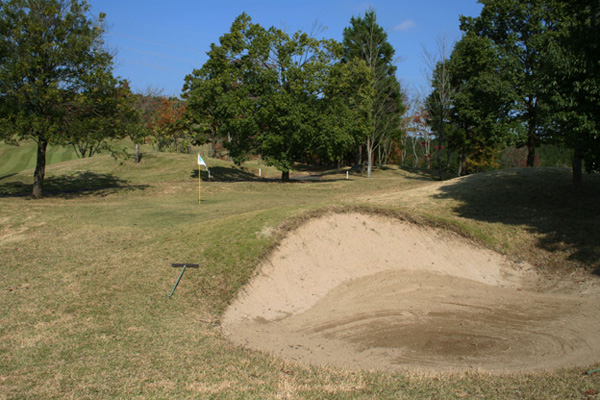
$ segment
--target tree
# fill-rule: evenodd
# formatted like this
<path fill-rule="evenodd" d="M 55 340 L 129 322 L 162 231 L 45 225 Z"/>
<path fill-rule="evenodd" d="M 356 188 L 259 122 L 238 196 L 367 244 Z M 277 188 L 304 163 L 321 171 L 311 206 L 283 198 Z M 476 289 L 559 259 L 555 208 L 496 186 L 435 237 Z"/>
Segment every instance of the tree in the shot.
<path fill-rule="evenodd" d="M 319 128 L 327 125 L 324 121 L 325 87 L 336 57 L 336 45 L 334 41 L 318 40 L 303 32 L 297 32 L 291 36 L 273 27 L 267 29 L 251 22 L 249 15 L 243 14 L 236 18 L 229 32 L 219 39 L 219 45 L 212 44 L 208 60 L 202 67 L 186 77 L 183 96 L 188 102 L 188 112 L 197 123 L 207 126 L 214 136 L 226 138 L 227 147 L 235 162 L 241 163 L 252 150 L 263 156 L 267 162 L 281 171 L 283 180 L 289 179 L 289 173 L 296 161 L 310 161 L 317 153 L 326 158 L 334 155 L 325 149 L 331 142 L 331 137 L 320 133 Z"/>
<path fill-rule="evenodd" d="M 479 0 L 484 6 L 479 17 L 461 17 L 461 30 L 490 40 L 501 58 L 510 66 L 510 87 L 514 89 L 516 101 L 508 115 L 516 118 L 523 128 L 524 132 L 523 142 L 528 149 L 527 166 L 534 166 L 536 147 L 547 138 L 550 112 L 543 93 L 543 76 L 541 72 L 545 61 L 544 54 L 546 44 L 555 33 L 556 27 L 556 17 L 547 0 Z"/>
<path fill-rule="evenodd" d="M 249 16 L 243 13 L 234 20 L 229 32 L 219 38 L 219 44 L 212 43 L 208 53 L 209 58 L 204 65 L 185 78 L 183 97 L 187 100 L 189 117 L 195 122 L 203 126 L 214 143 L 223 140 L 231 158 L 238 164 L 244 161 L 250 151 L 256 148 L 255 139 L 259 132 L 257 116 L 258 105 L 266 86 L 261 75 L 261 70 L 266 68 L 270 54 L 270 33 L 258 24 L 253 24 Z"/>
<path fill-rule="evenodd" d="M 370 177 L 373 164 L 374 151 L 380 146 L 385 139 L 399 130 L 401 119 L 404 109 L 400 85 L 395 75 L 396 67 L 392 64 L 395 51 L 387 39 L 387 35 L 381 26 L 377 24 L 375 11 L 371 9 L 365 13 L 364 17 L 352 17 L 350 21 L 350 27 L 345 28 L 343 34 L 343 45 L 345 49 L 345 57 L 346 61 L 363 60 L 371 72 L 370 84 L 373 97 L 365 113 L 369 129 L 365 139 L 367 154 L 367 176 Z M 362 106 L 367 105 L 363 101 Z"/>
<path fill-rule="evenodd" d="M 180 152 L 184 153 L 188 151 L 192 144 L 193 139 L 191 131 L 193 127 L 186 118 L 186 111 L 187 105 L 183 100 L 172 97 L 160 96 L 155 99 L 155 104 L 152 115 L 146 123 L 148 134 L 154 148 L 158 151 Z"/>
<path fill-rule="evenodd" d="M 455 86 L 451 83 L 450 71 L 448 67 L 449 51 L 449 46 L 444 36 L 443 37 L 438 40 L 438 49 L 439 53 L 437 56 L 425 51 L 425 56 L 431 75 L 431 83 L 433 90 L 427 101 L 427 109 L 429 118 L 432 126 L 437 132 L 438 145 L 437 148 L 437 159 L 439 180 L 442 180 L 442 163 L 441 156 L 444 140 L 446 140 L 445 130 L 451 106 L 456 90 Z"/>
<path fill-rule="evenodd" d="M 135 155 L 134 159 L 135 163 L 139 163 L 141 159 L 140 149 L 140 145 L 144 143 L 147 138 L 151 133 L 153 127 L 156 121 L 157 113 L 161 103 L 161 90 L 149 86 L 145 91 L 134 95 L 134 107 L 140 119 L 140 123 L 137 126 L 137 130 L 128 130 L 127 135 L 135 144 Z"/>
<path fill-rule="evenodd" d="M 452 100 L 448 109 L 448 117 L 453 129 L 449 131 L 448 143 L 458 152 L 459 158 L 458 175 L 468 173 L 468 169 L 478 171 L 497 167 L 497 158 L 501 150 L 508 143 L 513 130 L 512 121 L 509 117 L 512 105 L 515 103 L 514 92 L 510 86 L 510 81 L 507 77 L 511 70 L 499 55 L 498 50 L 488 38 L 480 37 L 472 33 L 466 33 L 455 46 L 447 63 L 448 83 L 453 89 Z"/>
<path fill-rule="evenodd" d="M 0 15 L 0 118 L 3 138 L 32 139 L 37 142 L 37 161 L 34 174 L 33 197 L 42 197 L 45 172 L 46 152 L 48 143 L 65 144 L 69 143 L 69 136 L 64 127 L 72 105 L 76 104 L 78 95 L 84 91 L 91 90 L 94 81 L 88 77 L 110 73 L 113 59 L 103 47 L 102 39 L 104 14 L 95 19 L 88 16 L 89 6 L 85 1 L 58 0 L 9 0 L 1 4 Z"/>
<path fill-rule="evenodd" d="M 302 32 L 297 32 L 291 36 L 278 29 L 270 28 L 271 40 L 269 48 L 270 60 L 261 71 L 261 79 L 265 84 L 265 89 L 260 98 L 260 107 L 258 113 L 260 130 L 257 138 L 259 150 L 269 164 L 274 166 L 282 172 L 282 180 L 288 180 L 290 171 L 295 161 L 306 161 L 329 139 L 320 135 L 318 130 L 326 116 L 321 114 L 324 91 L 328 78 L 330 69 L 336 59 L 335 52 L 335 42 L 315 39 Z M 328 131 L 327 136 L 334 135 L 335 131 Z"/>
<path fill-rule="evenodd" d="M 557 40 L 548 41 L 546 56 L 548 61 L 544 68 L 545 78 L 543 88 L 553 110 L 554 120 L 553 130 L 557 139 L 574 150 L 573 165 L 573 183 L 576 188 L 582 184 L 582 160 L 588 171 L 600 170 L 600 117 L 598 111 L 600 107 L 600 4 L 595 0 L 574 0 L 567 3 L 556 1 L 551 2 L 554 12 L 559 15 L 558 34 Z"/>
<path fill-rule="evenodd" d="M 330 69 L 324 89 L 324 96 L 321 102 L 322 107 L 321 118 L 322 125 L 315 134 L 322 136 L 317 141 L 318 145 L 314 152 L 323 160 L 332 160 L 337 161 L 339 165 L 347 154 L 358 146 L 363 144 L 364 139 L 369 131 L 366 109 L 370 111 L 374 95 L 371 82 L 372 74 L 364 60 L 358 60 L 335 63 Z"/>
<path fill-rule="evenodd" d="M 139 132 L 140 115 L 135 106 L 135 99 L 127 81 L 118 81 L 109 73 L 103 73 L 102 75 L 90 77 L 90 81 L 83 90 L 75 95 L 72 101 L 68 106 L 63 123 L 62 130 L 80 158 L 92 156 L 101 150 L 113 151 L 112 147 L 107 143 L 106 139 L 113 138 L 135 137 L 135 133 Z"/>

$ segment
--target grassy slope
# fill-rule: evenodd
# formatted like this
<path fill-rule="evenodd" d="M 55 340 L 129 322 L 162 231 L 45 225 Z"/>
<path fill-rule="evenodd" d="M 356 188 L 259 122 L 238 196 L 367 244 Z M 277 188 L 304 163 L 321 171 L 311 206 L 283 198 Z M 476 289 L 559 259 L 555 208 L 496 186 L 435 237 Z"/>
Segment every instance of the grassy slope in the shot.
<path fill-rule="evenodd" d="M 26 170 L 35 168 L 36 159 L 36 143 L 32 141 L 24 141 L 18 146 L 14 146 L 2 143 L 0 146 L 0 178 L 7 176 Z M 78 158 L 75 152 L 71 147 L 53 146 L 49 146 L 47 150 L 47 165 L 58 163 Z"/>
<path fill-rule="evenodd" d="M 225 163 L 210 160 L 214 179 L 202 184 L 203 204 L 197 205 L 197 172 L 192 155 L 147 154 L 139 165 L 102 156 L 87 160 L 76 160 L 48 167 L 47 178 L 49 197 L 35 202 L 27 198 L 29 173 L 17 174 L 0 181 L 0 398 L 38 399 L 43 398 L 259 398 L 368 398 L 583 398 L 600 390 L 600 376 L 582 376 L 582 368 L 539 374 L 493 377 L 475 373 L 426 377 L 411 374 L 360 372 L 301 366 L 230 345 L 218 330 L 219 315 L 252 274 L 256 265 L 275 243 L 281 222 L 327 206 L 373 206 L 431 216 L 456 226 L 511 254 L 522 254 L 541 265 L 548 259 L 559 260 L 561 264 L 593 266 L 593 256 L 598 254 L 598 177 L 588 177 L 586 190 L 574 199 L 552 192 L 568 186 L 568 171 L 544 170 L 484 175 L 463 179 L 442 187 L 417 174 L 394 169 L 379 172 L 370 181 L 356 176 L 347 182 L 342 175 L 327 175 L 328 181 L 285 183 L 255 180 L 256 164 L 243 171 Z M 199 262 L 202 268 L 186 272 L 172 300 L 167 297 L 179 272 L 169 266 L 172 262 Z M 591 237 L 577 234 L 572 221 L 587 224 Z M 545 248 L 552 236 L 565 245 Z M 392 193 L 398 202 L 376 201 Z M 409 200 L 420 190 L 425 201 Z M 265 169 L 266 174 L 278 175 L 275 170 Z"/>

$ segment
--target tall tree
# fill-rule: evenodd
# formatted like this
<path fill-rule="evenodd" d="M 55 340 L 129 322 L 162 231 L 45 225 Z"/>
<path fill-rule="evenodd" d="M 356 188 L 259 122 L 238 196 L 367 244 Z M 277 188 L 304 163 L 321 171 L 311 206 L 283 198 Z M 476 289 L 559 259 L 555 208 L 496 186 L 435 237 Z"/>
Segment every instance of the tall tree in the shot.
<path fill-rule="evenodd" d="M 182 96 L 188 101 L 188 114 L 193 121 L 205 127 L 213 142 L 224 141 L 230 157 L 238 164 L 244 161 L 250 151 L 256 148 L 255 140 L 258 133 L 257 111 L 259 101 L 265 89 L 265 85 L 260 73 L 267 65 L 270 54 L 270 33 L 261 26 L 253 23 L 247 14 L 243 13 L 233 21 L 229 32 L 219 38 L 219 44 L 211 44 L 207 62 L 202 67 L 186 77 Z"/>
<path fill-rule="evenodd" d="M 236 18 L 229 32 L 221 37 L 218 45 L 212 43 L 208 61 L 185 79 L 184 96 L 188 101 L 188 111 L 198 122 L 204 124 L 217 135 L 227 138 L 227 146 L 236 163 L 242 162 L 250 151 L 254 151 L 264 156 L 266 161 L 281 171 L 283 180 L 289 179 L 289 174 L 295 162 L 308 160 L 319 150 L 321 155 L 329 156 L 324 141 L 330 139 L 320 134 L 318 128 L 323 126 L 323 105 L 329 73 L 336 58 L 336 44 L 332 41 L 316 39 L 301 31 L 291 35 L 272 27 L 267 29 L 251 22 L 249 15 L 243 14 Z"/>
<path fill-rule="evenodd" d="M 546 56 L 548 61 L 543 71 L 546 79 L 543 86 L 554 112 L 554 134 L 564 144 L 574 150 L 573 167 L 573 183 L 576 188 L 582 183 L 582 161 L 585 161 L 587 171 L 600 170 L 600 91 L 600 3 L 596 0 L 574 0 L 567 2 L 554 0 L 549 2 L 553 9 L 559 16 L 558 38 L 547 42 Z"/>
<path fill-rule="evenodd" d="M 550 112 L 544 100 L 541 69 L 544 63 L 544 50 L 549 37 L 555 34 L 556 22 L 552 7 L 548 7 L 548 0 L 479 0 L 484 6 L 479 17 L 461 17 L 461 30 L 490 40 L 497 49 L 498 56 L 510 64 L 511 70 L 510 82 L 517 99 L 509 114 L 517 119 L 523 128 L 523 142 L 528 149 L 527 166 L 534 166 L 536 147 L 546 138 Z"/>
<path fill-rule="evenodd" d="M 369 130 L 366 111 L 371 109 L 374 96 L 372 82 L 372 72 L 363 60 L 358 60 L 347 62 L 337 62 L 330 70 L 324 89 L 324 96 L 321 102 L 322 108 L 320 113 L 322 123 L 316 133 L 320 137 L 315 152 L 322 160 L 328 160 L 337 161 L 340 165 L 343 159 L 358 146 L 362 145 Z"/>
<path fill-rule="evenodd" d="M 70 137 L 63 126 L 77 95 L 94 82 L 89 77 L 93 75 L 110 73 L 112 66 L 111 56 L 103 47 L 102 39 L 104 14 L 95 19 L 88 15 L 90 7 L 85 1 L 65 0 L 11 0 L 0 3 L 0 122 L 2 126 L 1 136 L 21 139 L 30 138 L 37 142 L 37 161 L 34 174 L 33 197 L 42 197 L 45 172 L 46 152 L 48 143 L 67 144 Z"/>
<path fill-rule="evenodd" d="M 448 65 L 450 54 L 450 47 L 445 37 L 438 38 L 437 54 L 430 53 L 425 50 L 425 56 L 431 75 L 431 85 L 433 90 L 427 100 L 427 109 L 430 122 L 432 126 L 436 131 L 438 144 L 437 149 L 438 176 L 441 181 L 442 178 L 442 150 L 444 141 L 447 141 L 446 134 L 446 126 L 450 108 L 452 104 L 456 89 L 455 85 L 451 82 L 450 72 Z"/>
<path fill-rule="evenodd" d="M 383 28 L 377 23 L 375 11 L 371 9 L 365 13 L 364 17 L 351 17 L 350 26 L 344 29 L 343 36 L 343 45 L 345 49 L 345 57 L 347 61 L 358 60 L 363 60 L 371 72 L 372 77 L 369 83 L 372 87 L 373 99 L 366 113 L 367 122 L 369 129 L 365 139 L 367 154 L 367 177 L 371 176 L 374 152 L 385 139 L 399 130 L 401 119 L 404 109 L 400 85 L 395 75 L 396 69 L 394 58 L 395 51 L 388 41 L 387 35 Z"/>
<path fill-rule="evenodd" d="M 291 36 L 278 29 L 271 28 L 270 59 L 265 68 L 261 70 L 261 78 L 266 85 L 266 89 L 261 96 L 260 107 L 258 114 L 260 121 L 260 132 L 257 138 L 260 151 L 268 162 L 281 171 L 283 180 L 289 179 L 289 173 L 296 161 L 308 161 L 307 156 L 314 154 L 325 138 L 317 133 L 324 117 L 320 112 L 322 100 L 330 69 L 335 61 L 335 42 L 316 39 L 303 32 L 297 32 Z M 330 136 L 336 132 L 328 132 Z"/>
<path fill-rule="evenodd" d="M 496 157 L 510 140 L 514 121 L 509 117 L 512 107 L 515 102 L 514 93 L 510 85 L 510 69 L 499 55 L 498 50 L 488 38 L 480 37 L 472 33 L 466 33 L 455 46 L 447 65 L 449 83 L 454 89 L 451 105 L 448 111 L 449 120 L 453 127 L 449 134 L 449 144 L 459 153 L 459 175 L 466 174 L 468 169 L 479 170 L 497 167 Z"/>

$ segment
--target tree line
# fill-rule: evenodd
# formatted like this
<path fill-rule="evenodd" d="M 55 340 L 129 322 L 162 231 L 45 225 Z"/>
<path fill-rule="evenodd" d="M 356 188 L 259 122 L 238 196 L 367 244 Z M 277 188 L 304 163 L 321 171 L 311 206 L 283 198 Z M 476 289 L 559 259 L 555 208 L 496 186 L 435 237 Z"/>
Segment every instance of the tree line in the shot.
<path fill-rule="evenodd" d="M 393 62 L 394 50 L 388 42 L 386 33 L 376 22 L 375 12 L 371 10 L 362 17 L 353 18 L 344 33 L 344 43 L 314 37 L 301 31 L 290 35 L 274 27 L 266 28 L 252 22 L 246 13 L 235 19 L 230 30 L 211 46 L 207 63 L 186 77 L 182 98 L 168 98 L 155 93 L 133 94 L 127 81 L 113 77 L 112 58 L 103 41 L 105 15 L 91 16 L 86 1 L 64 0 L 11 0 L 2 3 L 0 10 L 0 137 L 9 142 L 32 138 L 37 144 L 37 161 L 34 174 L 33 197 L 41 197 L 45 172 L 45 152 L 48 144 L 71 145 L 82 158 L 109 148 L 108 139 L 129 137 L 137 145 L 148 141 L 158 150 L 185 151 L 193 144 L 222 141 L 235 162 L 240 163 L 252 156 L 259 156 L 282 172 L 282 179 L 287 179 L 295 162 L 312 164 L 344 162 L 354 153 L 360 153 L 358 163 L 365 157 L 369 176 L 375 159 L 383 160 L 389 148 L 389 138 L 399 133 L 399 121 L 403 111 L 402 97 Z"/>
<path fill-rule="evenodd" d="M 426 101 L 426 108 L 440 148 L 444 146 L 459 157 L 459 175 L 482 166 L 495 167 L 499 153 L 509 144 L 526 147 L 527 151 L 526 166 L 534 166 L 536 150 L 543 143 L 557 144 L 573 150 L 573 184 L 580 185 L 582 178 L 582 164 L 590 172 L 600 170 L 600 48 L 600 3 L 596 0 L 480 0 L 484 7 L 478 17 L 460 17 L 460 27 L 463 34 L 448 56 L 440 59 L 435 68 L 432 81 L 433 90 Z"/>
<path fill-rule="evenodd" d="M 235 19 L 229 32 L 220 37 L 218 44 L 213 43 L 208 53 L 209 59 L 204 65 L 185 78 L 183 97 L 187 102 L 188 117 L 213 141 L 222 140 L 234 161 L 238 164 L 252 156 L 259 156 L 282 172 L 282 180 L 287 180 L 294 163 L 322 164 L 341 163 L 359 153 L 357 163 L 361 162 L 363 149 L 368 177 L 370 175 L 376 150 L 385 148 L 387 140 L 400 132 L 399 122 L 404 110 L 400 85 L 395 75 L 394 50 L 387 40 L 387 33 L 377 24 L 375 12 L 369 9 L 363 17 L 352 18 L 349 26 L 344 31 L 342 44 L 330 39 L 320 39 L 301 31 L 290 35 L 274 27 L 266 28 L 252 22 L 245 12 Z"/>
<path fill-rule="evenodd" d="M 395 52 L 372 9 L 350 20 L 341 42 L 302 32 L 289 34 L 275 27 L 262 27 L 244 13 L 234 20 L 229 31 L 210 46 L 206 63 L 185 77 L 181 98 L 162 96 L 155 91 L 133 94 L 127 81 L 112 76 L 112 57 L 103 40 L 105 15 L 91 16 L 88 3 L 74 0 L 8 0 L 0 5 L 0 138 L 12 142 L 32 138 L 37 144 L 37 162 L 34 174 L 33 197 L 41 197 L 45 170 L 45 152 L 48 144 L 71 145 L 82 158 L 110 148 L 109 139 L 129 137 L 137 145 L 146 142 L 161 151 L 188 151 L 192 145 L 222 142 L 232 160 L 238 164 L 257 156 L 279 169 L 285 181 L 296 162 L 314 165 L 358 165 L 370 177 L 373 166 L 391 162 L 438 169 L 441 176 L 453 163 L 459 175 L 497 167 L 500 151 L 513 144 L 527 149 L 527 165 L 533 166 L 539 144 L 552 143 L 573 149 L 573 182 L 581 182 L 582 169 L 599 170 L 600 136 L 598 132 L 600 96 L 599 6 L 596 0 L 481 0 L 483 8 L 479 17 L 460 17 L 462 36 L 450 51 L 444 47 L 431 69 L 432 92 L 421 102 L 409 101 L 396 77 Z"/>

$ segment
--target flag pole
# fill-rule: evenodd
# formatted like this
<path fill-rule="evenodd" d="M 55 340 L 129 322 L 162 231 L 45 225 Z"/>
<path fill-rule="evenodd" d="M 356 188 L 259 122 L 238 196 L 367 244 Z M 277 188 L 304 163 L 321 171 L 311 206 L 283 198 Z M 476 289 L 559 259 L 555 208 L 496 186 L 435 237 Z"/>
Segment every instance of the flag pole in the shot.
<path fill-rule="evenodd" d="M 200 155 L 200 153 L 198 153 L 198 177 L 199 179 L 198 204 L 201 204 L 201 166 L 204 165 L 208 172 L 208 167 Z"/>

